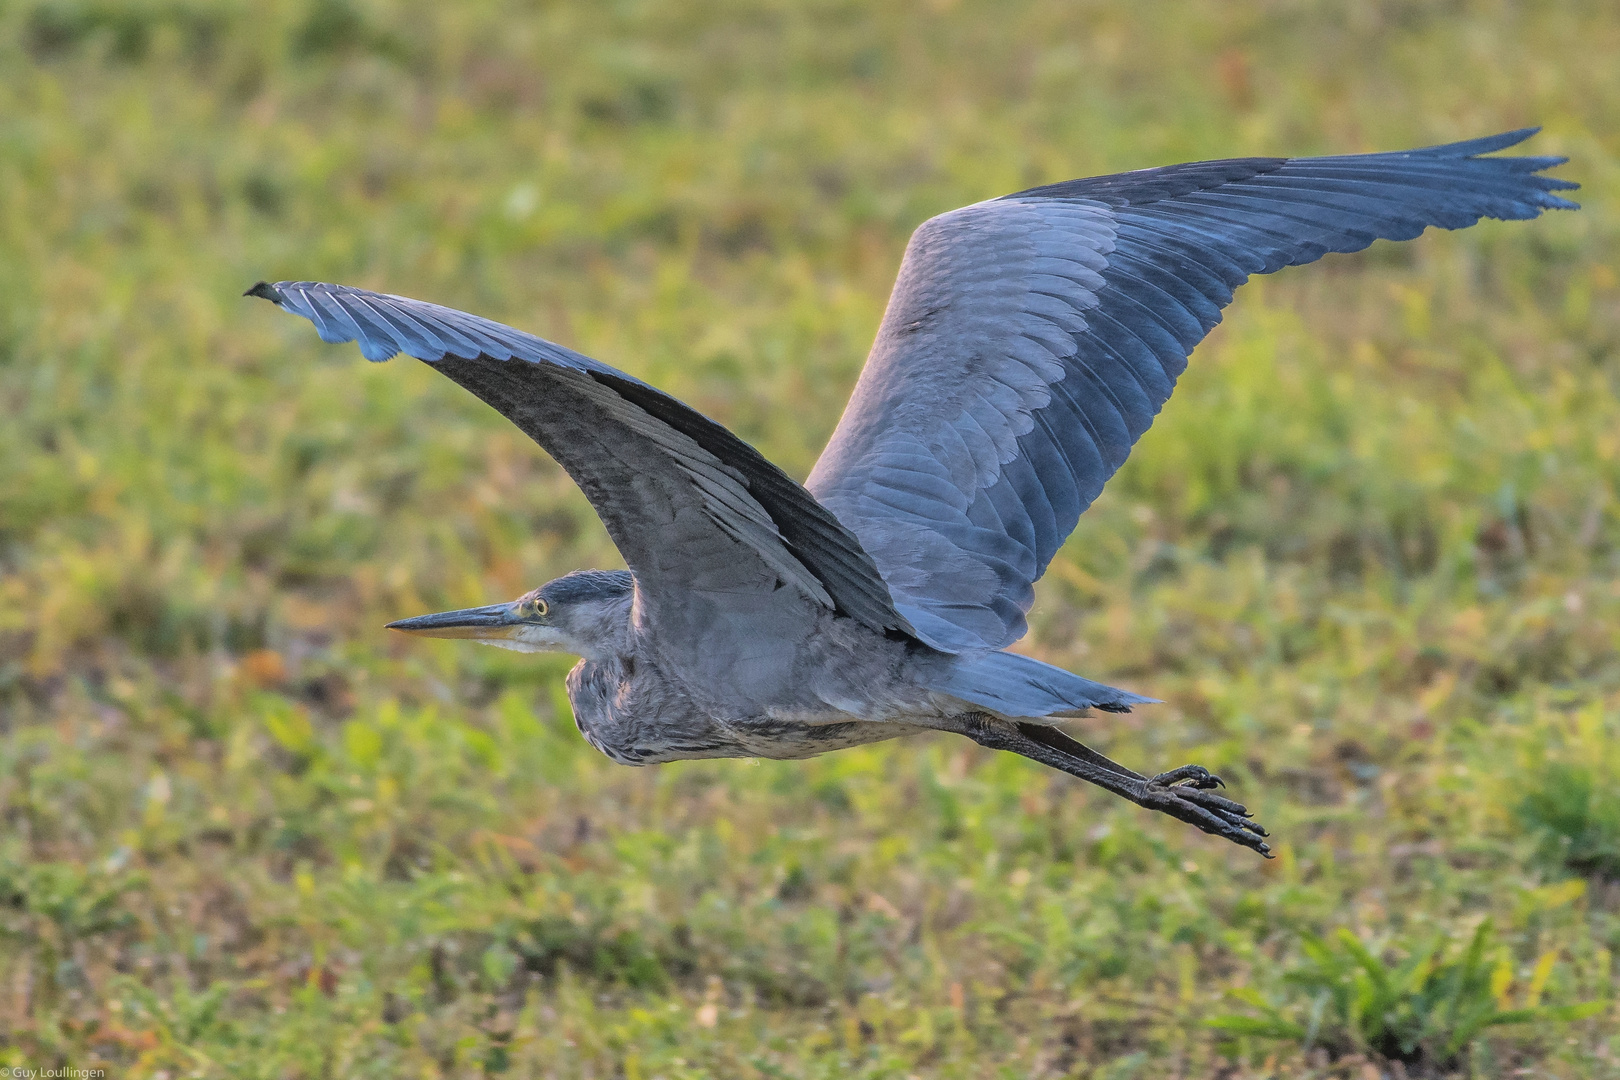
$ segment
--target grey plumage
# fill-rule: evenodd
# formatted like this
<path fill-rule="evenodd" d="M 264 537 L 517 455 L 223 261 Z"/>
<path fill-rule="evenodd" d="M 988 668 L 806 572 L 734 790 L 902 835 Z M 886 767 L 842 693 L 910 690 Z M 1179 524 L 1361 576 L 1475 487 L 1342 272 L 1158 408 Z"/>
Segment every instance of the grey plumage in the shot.
<path fill-rule="evenodd" d="M 1539 174 L 1563 158 L 1479 156 L 1527 139 L 1534 129 L 1406 153 L 1205 162 L 1048 185 L 950 212 L 923 223 L 912 237 L 871 355 L 827 449 L 802 487 L 722 427 L 650 385 L 573 351 L 488 320 L 406 298 L 311 282 L 262 283 L 249 291 L 311 320 L 327 342 L 355 340 L 374 362 L 403 352 L 428 362 L 512 420 L 566 469 L 595 506 L 630 573 L 568 576 L 510 604 L 403 620 L 395 628 L 582 655 L 568 686 L 582 733 L 617 761 L 641 763 L 710 756 L 796 757 L 926 729 L 948 730 L 1037 759 L 1264 853 L 1263 832 L 1240 806 L 1211 792 L 1220 781 L 1194 765 L 1148 779 L 1071 740 L 1052 725 L 1089 708 L 1122 711 L 1149 700 L 1001 650 L 1024 634 L 1035 581 L 1169 396 L 1188 356 L 1247 277 L 1389 239 L 1575 205 L 1552 193 L 1576 185 Z"/>

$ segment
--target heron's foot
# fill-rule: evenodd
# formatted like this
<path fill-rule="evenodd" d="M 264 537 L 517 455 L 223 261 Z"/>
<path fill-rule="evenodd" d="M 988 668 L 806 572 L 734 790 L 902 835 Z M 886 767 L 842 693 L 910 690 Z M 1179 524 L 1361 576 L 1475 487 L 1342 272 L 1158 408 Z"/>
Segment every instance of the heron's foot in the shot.
<path fill-rule="evenodd" d="M 1166 813 L 1211 834 L 1221 836 L 1270 858 L 1270 847 L 1261 839 L 1268 835 L 1267 830 L 1252 820 L 1249 811 L 1241 804 L 1213 793 L 1210 789 L 1224 785 L 1220 779 L 1201 766 L 1188 765 L 1161 774 L 1143 783 L 1138 803 L 1144 807 Z"/>

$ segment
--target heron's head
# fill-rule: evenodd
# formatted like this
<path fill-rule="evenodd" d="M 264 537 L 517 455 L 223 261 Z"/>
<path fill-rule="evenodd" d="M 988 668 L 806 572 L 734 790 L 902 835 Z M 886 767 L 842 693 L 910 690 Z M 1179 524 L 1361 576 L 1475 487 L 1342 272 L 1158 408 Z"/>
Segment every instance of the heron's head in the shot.
<path fill-rule="evenodd" d="M 419 616 L 386 624 L 391 629 L 423 636 L 468 639 L 521 652 L 559 651 L 591 658 L 610 653 L 626 626 L 634 580 L 628 571 L 577 571 L 555 580 L 511 602 Z"/>

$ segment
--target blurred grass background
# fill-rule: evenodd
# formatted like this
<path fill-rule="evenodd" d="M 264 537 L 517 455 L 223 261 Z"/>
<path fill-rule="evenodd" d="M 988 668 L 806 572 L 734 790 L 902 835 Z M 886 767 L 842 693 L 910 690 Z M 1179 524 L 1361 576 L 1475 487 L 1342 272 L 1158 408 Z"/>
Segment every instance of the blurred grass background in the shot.
<path fill-rule="evenodd" d="M 1392 1052 L 1309 994 L 1313 936 L 1347 931 L 1391 965 L 1486 928 L 1482 1008 L 1612 1000 L 1620 935 L 1620 402 L 1620 16 L 1598 0 L 1262 0 L 1245 4 L 1082 2 L 383 3 L 379 0 L 10 0 L 0 23 L 0 1064 L 110 1069 L 109 1076 L 971 1077 L 1620 1076 L 1620 1012 L 1488 1029 L 1461 1055 Z M 932 213 L 1041 182 L 1200 158 L 1406 148 L 1545 123 L 1528 153 L 1567 153 L 1585 210 L 1392 245 L 1251 283 L 1040 587 L 1029 650 L 1166 703 L 1080 724 L 1089 742 L 1142 769 L 1198 760 L 1218 770 L 1276 834 L 1273 863 L 1021 760 L 944 738 L 883 745 L 801 763 L 699 761 L 636 771 L 611 765 L 577 738 L 560 684 L 569 662 L 389 637 L 388 618 L 509 597 L 574 567 L 618 563 L 588 506 L 557 468 L 495 414 L 419 363 L 368 364 L 239 292 L 262 277 L 336 280 L 460 306 L 567 343 L 683 396 L 802 478 L 832 427 L 870 342 L 909 231 Z M 1293 1042 L 1206 1023 L 1268 1010 L 1325 1028 Z M 1444 1028 L 1447 1016 L 1419 993 L 1406 1004 Z"/>

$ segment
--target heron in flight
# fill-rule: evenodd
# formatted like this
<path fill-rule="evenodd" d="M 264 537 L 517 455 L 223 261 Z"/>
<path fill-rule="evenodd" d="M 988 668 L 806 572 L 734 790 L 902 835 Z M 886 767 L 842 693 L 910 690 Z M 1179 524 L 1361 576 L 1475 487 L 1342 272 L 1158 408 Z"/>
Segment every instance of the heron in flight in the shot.
<path fill-rule="evenodd" d="M 1024 635 L 1036 580 L 1169 397 L 1189 355 L 1248 277 L 1440 228 L 1466 228 L 1482 218 L 1525 219 L 1574 204 L 1551 193 L 1578 185 L 1540 174 L 1564 157 L 1485 157 L 1532 136 L 1532 129 L 1406 152 L 1308 158 L 1248 158 L 1183 164 L 1042 186 L 951 211 L 924 222 L 911 238 L 872 351 L 826 450 L 802 485 L 722 426 L 645 382 L 567 348 L 485 319 L 426 302 L 334 284 L 262 281 L 247 292 L 311 320 L 326 343 L 355 341 L 371 362 L 403 353 L 429 363 L 514 422 L 569 473 L 596 510 L 629 570 L 572 572 L 510 602 L 390 622 L 396 631 L 581 656 L 566 682 L 580 732 L 615 762 L 637 765 L 711 756 L 790 759 L 925 731 L 951 731 L 992 749 L 1013 751 L 1268 856 L 1267 833 L 1206 768 L 1190 764 L 1149 777 L 1113 761 L 1063 732 L 1062 721 L 1095 710 L 1120 713 L 1152 700 L 1005 650 Z"/>

